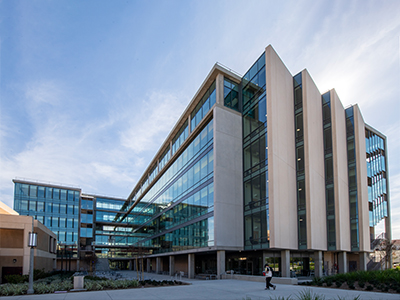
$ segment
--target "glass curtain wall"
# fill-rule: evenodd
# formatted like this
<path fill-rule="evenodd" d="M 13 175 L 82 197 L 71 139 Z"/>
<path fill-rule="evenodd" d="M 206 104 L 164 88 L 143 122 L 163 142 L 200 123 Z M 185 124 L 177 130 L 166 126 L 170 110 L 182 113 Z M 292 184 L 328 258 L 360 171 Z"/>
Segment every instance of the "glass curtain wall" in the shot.
<path fill-rule="evenodd" d="M 131 222 L 137 210 L 133 210 L 122 222 L 118 222 L 124 214 L 124 208 L 125 200 L 105 198 L 98 197 L 96 199 L 95 230 L 95 241 L 96 245 L 128 245 L 132 244 L 138 240 L 138 237 L 131 235 L 133 226 L 137 227 L 142 222 L 146 219 L 139 217 L 127 227 L 127 223 Z M 141 207 L 142 203 L 139 203 L 137 209 Z"/>
<path fill-rule="evenodd" d="M 239 85 L 232 81 L 227 78 L 224 78 L 224 106 L 228 107 L 234 110 L 239 111 Z"/>
<path fill-rule="evenodd" d="M 351 250 L 354 251 L 359 251 L 359 234 L 358 211 L 358 196 L 357 181 L 356 158 L 355 139 L 353 107 L 350 107 L 345 110 L 346 116 L 346 124 L 347 146 L 348 170 L 349 194 L 350 210 Z"/>
<path fill-rule="evenodd" d="M 385 143 L 384 139 L 366 128 L 366 147 L 367 157 L 366 159 L 367 163 L 368 185 L 368 193 L 370 206 L 369 213 L 370 226 L 372 227 L 378 224 L 383 219 L 388 216 L 387 194 L 386 179 L 386 166 Z"/>
<path fill-rule="evenodd" d="M 93 233 L 94 211 L 94 202 L 92 197 L 86 197 L 82 196 L 81 204 L 80 235 L 80 247 L 84 247 L 92 244 L 94 235 Z"/>
<path fill-rule="evenodd" d="M 323 132 L 324 146 L 325 177 L 325 191 L 326 207 L 327 229 L 327 238 L 328 250 L 336 250 L 336 242 L 335 219 L 335 211 L 334 188 L 333 161 L 332 148 L 332 134 L 331 117 L 331 113 L 330 92 L 326 92 L 322 97 Z"/>
<path fill-rule="evenodd" d="M 243 159 L 244 163 L 243 167 L 244 177 L 244 228 L 245 250 L 267 248 L 269 247 L 269 228 L 268 173 L 267 117 L 266 92 L 265 61 L 265 53 L 264 52 L 242 79 L 243 110 Z"/>
<path fill-rule="evenodd" d="M 211 108 L 212 108 L 216 101 L 216 87 L 215 80 L 210 87 L 203 96 L 191 114 L 191 131 L 189 132 L 193 132 L 195 128 L 200 122 Z"/>
<path fill-rule="evenodd" d="M 133 235 L 144 237 L 139 241 L 140 245 L 153 249 L 153 253 L 168 252 L 197 247 L 211 246 L 214 242 L 214 221 L 213 217 L 214 197 L 213 174 L 213 120 L 210 120 L 182 153 L 177 158 L 141 200 L 142 206 L 127 224 L 142 224 L 137 228 L 133 230 Z"/>
<path fill-rule="evenodd" d="M 77 244 L 78 240 L 79 203 L 80 195 L 80 191 L 22 183 L 15 182 L 14 193 L 14 210 L 21 215 L 33 216 L 56 234 L 58 243 L 69 244 Z"/>
<path fill-rule="evenodd" d="M 303 117 L 302 94 L 302 74 L 300 73 L 293 78 L 294 88 L 295 128 L 295 136 L 296 158 L 297 193 L 298 228 L 298 245 L 299 249 L 307 249 L 307 233 L 306 226 L 307 222 L 306 215 L 306 199 L 305 180 L 304 143 Z"/>

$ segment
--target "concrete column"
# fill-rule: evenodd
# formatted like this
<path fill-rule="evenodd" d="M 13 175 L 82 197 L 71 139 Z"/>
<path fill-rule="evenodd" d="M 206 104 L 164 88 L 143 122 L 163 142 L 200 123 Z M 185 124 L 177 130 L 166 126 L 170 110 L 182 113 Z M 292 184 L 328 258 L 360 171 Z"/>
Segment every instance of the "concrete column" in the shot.
<path fill-rule="evenodd" d="M 175 256 L 171 256 L 173 255 L 169 256 L 169 275 L 172 276 L 174 275 L 175 271 Z"/>
<path fill-rule="evenodd" d="M 147 260 L 147 265 L 146 272 L 149 273 L 150 273 L 151 269 L 150 271 L 151 260 L 152 259 L 148 258 L 147 258 L 146 262 Z"/>
<path fill-rule="evenodd" d="M 133 270 L 133 261 L 131 258 L 130 263 L 129 270 Z"/>
<path fill-rule="evenodd" d="M 339 253 L 338 254 L 338 266 L 339 270 L 338 273 L 346 273 L 348 272 L 347 265 L 348 265 L 347 258 L 347 252 L 341 252 Z"/>
<path fill-rule="evenodd" d="M 136 260 L 137 259 L 133 259 L 132 262 L 133 266 L 133 270 L 136 271 L 137 271 Z"/>
<path fill-rule="evenodd" d="M 156 274 L 159 274 L 161 271 L 161 257 L 157 257 L 156 260 Z"/>
<path fill-rule="evenodd" d="M 264 266 L 266 262 L 266 258 L 269 257 L 267 252 L 263 251 L 262 266 L 262 270 L 264 270 Z"/>
<path fill-rule="evenodd" d="M 318 277 L 322 277 L 323 275 L 323 266 L 322 251 L 315 251 L 314 254 L 315 273 L 315 276 Z"/>
<path fill-rule="evenodd" d="M 281 253 L 281 271 L 282 277 L 290 277 L 290 250 L 282 250 Z"/>
<path fill-rule="evenodd" d="M 367 252 L 360 252 L 359 255 L 359 270 L 362 271 L 367 271 L 367 267 L 368 257 Z"/>
<path fill-rule="evenodd" d="M 188 279 L 194 279 L 195 275 L 195 254 L 188 254 Z"/>
<path fill-rule="evenodd" d="M 216 103 L 221 105 L 224 106 L 224 77 L 222 74 L 218 74 L 216 78 Z"/>
<path fill-rule="evenodd" d="M 225 251 L 223 250 L 219 251 L 217 251 L 217 271 L 218 279 L 220 279 L 220 275 L 225 273 L 225 262 L 226 260 Z"/>

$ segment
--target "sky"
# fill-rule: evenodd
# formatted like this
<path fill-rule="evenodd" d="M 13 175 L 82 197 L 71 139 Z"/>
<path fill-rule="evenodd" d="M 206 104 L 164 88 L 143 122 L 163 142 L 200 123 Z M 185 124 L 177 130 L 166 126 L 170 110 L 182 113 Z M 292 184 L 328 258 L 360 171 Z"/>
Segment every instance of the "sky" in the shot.
<path fill-rule="evenodd" d="M 13 208 L 13 179 L 18 178 L 81 187 L 82 192 L 126 198 L 129 194 L 213 66 L 217 61 L 243 76 L 270 43 L 293 75 L 307 68 L 321 93 L 334 87 L 345 108 L 351 104 L 358 104 L 364 117 L 364 121 L 387 136 L 388 146 L 391 210 L 393 238 L 400 239 L 400 100 L 400 0 L 338 0 L 326 1 L 304 0 L 271 1 L 171 0 L 165 1 L 39 0 L 0 0 L 0 201 Z M 375 232 L 383 232 L 382 221 Z"/>

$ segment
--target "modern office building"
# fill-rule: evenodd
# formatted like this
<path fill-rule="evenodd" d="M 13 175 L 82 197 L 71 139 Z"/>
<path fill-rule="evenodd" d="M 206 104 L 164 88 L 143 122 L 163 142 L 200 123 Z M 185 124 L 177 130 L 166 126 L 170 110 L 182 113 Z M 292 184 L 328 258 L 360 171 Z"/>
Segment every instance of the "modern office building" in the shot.
<path fill-rule="evenodd" d="M 391 239 L 389 185 L 387 179 L 387 153 L 386 137 L 365 123 L 357 104 L 344 109 L 334 89 L 321 94 L 306 69 L 293 77 L 272 47 L 268 46 L 243 77 L 218 64 L 214 66 L 126 200 L 117 205 L 107 206 L 114 227 L 107 231 L 107 220 L 96 217 L 104 207 L 94 204 L 92 214 L 96 224 L 83 223 L 81 207 L 80 238 L 82 242 L 83 228 L 96 228 L 94 243 L 103 243 L 105 252 L 116 244 L 142 250 L 144 261 L 139 267 L 133 260 L 133 267 L 150 271 L 174 273 L 181 270 L 192 279 L 196 274 L 209 273 L 222 274 L 229 270 L 248 275 L 261 275 L 264 263 L 269 262 L 278 276 L 289 277 L 295 275 L 318 275 L 366 269 L 371 241 L 375 235 L 374 226 L 383 219 L 386 223 L 386 235 Z M 128 250 L 125 259 L 130 260 Z"/>
<path fill-rule="evenodd" d="M 89 269 L 93 252 L 100 258 L 112 258 L 127 257 L 128 245 L 132 245 L 136 240 L 127 234 L 132 229 L 126 225 L 133 217 L 126 217 L 124 211 L 125 199 L 121 199 L 103 196 L 82 193 L 81 189 L 76 187 L 22 179 L 14 179 L 14 209 L 22 215 L 32 216 L 46 226 L 56 234 L 58 243 L 57 252 L 57 269 L 72 270 Z M 120 260 L 114 263 L 125 269 L 128 263 Z M 123 215 L 125 221 L 119 222 Z"/>

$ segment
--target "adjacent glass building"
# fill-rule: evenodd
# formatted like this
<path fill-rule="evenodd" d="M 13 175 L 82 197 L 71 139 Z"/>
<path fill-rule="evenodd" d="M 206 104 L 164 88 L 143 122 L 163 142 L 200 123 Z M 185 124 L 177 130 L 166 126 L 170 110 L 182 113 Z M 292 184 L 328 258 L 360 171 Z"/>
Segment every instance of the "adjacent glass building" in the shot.
<path fill-rule="evenodd" d="M 319 275 L 366 269 L 371 240 L 375 237 L 374 227 L 383 219 L 386 223 L 386 234 L 390 237 L 390 206 L 387 170 L 386 137 L 366 124 L 357 105 L 344 109 L 334 89 L 321 95 L 306 69 L 293 77 L 272 47 L 268 46 L 243 77 L 218 64 L 214 66 L 128 197 L 119 199 L 84 194 L 78 189 L 15 180 L 15 195 L 14 208 L 22 214 L 35 215 L 37 219 L 57 233 L 60 244 L 77 244 L 81 253 L 94 252 L 98 257 L 108 258 L 111 267 L 142 269 L 151 272 L 175 274 L 182 271 L 191 279 L 198 274 L 211 273 L 222 276 L 228 270 L 247 275 L 261 275 L 263 266 L 267 261 L 273 268 L 276 276 L 288 277 Z M 134 260 L 139 253 L 144 260 Z"/>

